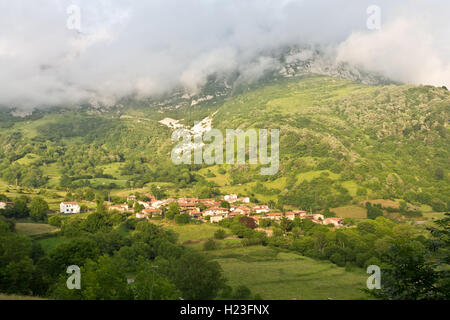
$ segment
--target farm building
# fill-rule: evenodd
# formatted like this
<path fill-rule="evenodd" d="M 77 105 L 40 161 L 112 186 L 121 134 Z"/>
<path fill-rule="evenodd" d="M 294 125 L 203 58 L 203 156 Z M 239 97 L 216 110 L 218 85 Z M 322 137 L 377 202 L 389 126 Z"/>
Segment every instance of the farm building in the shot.
<path fill-rule="evenodd" d="M 222 214 L 218 214 L 210 216 L 210 222 L 212 223 L 216 223 L 222 221 L 224 219 L 224 215 Z"/>
<path fill-rule="evenodd" d="M 332 224 L 336 227 L 340 227 L 343 226 L 343 219 L 341 218 L 327 218 L 323 220 L 323 224 L 326 225 Z"/>
<path fill-rule="evenodd" d="M 113 211 L 111 210 L 116 210 L 120 212 L 125 212 L 129 211 L 129 209 L 128 204 L 123 204 L 119 205 L 113 205 L 108 207 L 108 210 Z"/>
<path fill-rule="evenodd" d="M 76 202 L 61 202 L 60 205 L 60 213 L 63 214 L 76 214 L 80 213 L 81 209 L 78 203 Z"/>
<path fill-rule="evenodd" d="M 203 216 L 210 216 L 219 214 L 223 214 L 225 215 L 229 213 L 229 209 L 225 208 L 217 207 L 213 207 L 208 209 L 203 212 Z"/>

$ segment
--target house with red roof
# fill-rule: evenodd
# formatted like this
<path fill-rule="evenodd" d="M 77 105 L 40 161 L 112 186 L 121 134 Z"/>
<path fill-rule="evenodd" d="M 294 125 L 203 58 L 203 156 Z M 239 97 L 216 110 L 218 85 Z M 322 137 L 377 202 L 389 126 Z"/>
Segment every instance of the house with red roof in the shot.
<path fill-rule="evenodd" d="M 265 216 L 266 217 L 272 220 L 279 220 L 283 217 L 283 213 L 269 213 L 265 214 Z"/>
<path fill-rule="evenodd" d="M 210 218 L 210 222 L 212 223 L 216 223 L 222 221 L 225 217 L 225 215 L 223 214 L 218 214 L 214 215 L 211 215 Z"/>
<path fill-rule="evenodd" d="M 129 211 L 129 209 L 128 204 L 122 204 L 118 205 L 112 205 L 108 207 L 108 210 L 113 211 L 111 210 L 116 210 L 120 212 L 125 212 Z"/>
<path fill-rule="evenodd" d="M 229 211 L 230 210 L 226 208 L 216 207 L 206 209 L 203 213 L 203 216 L 210 216 L 219 214 L 228 215 Z"/>
<path fill-rule="evenodd" d="M 333 217 L 331 218 L 327 218 L 323 220 L 323 224 L 326 225 L 332 224 L 333 225 L 336 227 L 342 227 L 344 224 L 344 220 L 341 218 L 337 218 Z"/>

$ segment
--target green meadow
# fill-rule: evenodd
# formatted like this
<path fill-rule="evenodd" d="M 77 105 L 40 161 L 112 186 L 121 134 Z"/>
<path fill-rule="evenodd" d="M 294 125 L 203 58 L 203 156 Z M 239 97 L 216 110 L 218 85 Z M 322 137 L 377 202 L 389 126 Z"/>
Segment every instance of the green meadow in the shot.
<path fill-rule="evenodd" d="M 221 227 L 212 224 L 190 225 L 177 225 L 170 223 L 158 223 L 166 228 L 174 231 L 179 234 L 179 243 L 183 243 L 189 247 L 203 252 L 219 263 L 222 268 L 230 286 L 235 287 L 239 285 L 245 285 L 255 294 L 259 294 L 265 299 L 293 299 L 304 300 L 317 299 L 321 300 L 332 299 L 342 300 L 347 299 L 368 299 L 363 291 L 367 277 L 363 270 L 356 268 L 352 271 L 348 271 L 327 261 L 321 261 L 302 256 L 296 253 L 263 246 L 242 247 L 241 239 L 229 238 L 222 240 L 215 240 L 217 244 L 217 250 L 204 251 L 203 244 L 208 239 L 212 239 L 216 230 Z"/>
<path fill-rule="evenodd" d="M 209 255 L 220 264 L 231 286 L 245 285 L 255 294 L 260 294 L 264 299 L 289 300 L 293 299 L 302 300 L 316 299 L 320 300 L 333 299 L 339 300 L 348 299 L 364 299 L 368 297 L 360 290 L 364 288 L 367 277 L 362 270 L 348 271 L 327 261 L 319 261 L 290 252 L 285 252 L 262 246 L 242 247 L 218 249 L 214 251 L 208 251 Z"/>

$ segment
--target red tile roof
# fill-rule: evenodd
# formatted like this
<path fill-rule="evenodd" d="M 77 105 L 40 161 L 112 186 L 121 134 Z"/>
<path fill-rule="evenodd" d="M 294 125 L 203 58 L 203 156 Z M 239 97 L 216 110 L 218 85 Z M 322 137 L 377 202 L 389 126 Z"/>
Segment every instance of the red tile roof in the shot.
<path fill-rule="evenodd" d="M 144 209 L 143 212 L 147 213 L 160 212 L 162 211 L 159 209 Z"/>

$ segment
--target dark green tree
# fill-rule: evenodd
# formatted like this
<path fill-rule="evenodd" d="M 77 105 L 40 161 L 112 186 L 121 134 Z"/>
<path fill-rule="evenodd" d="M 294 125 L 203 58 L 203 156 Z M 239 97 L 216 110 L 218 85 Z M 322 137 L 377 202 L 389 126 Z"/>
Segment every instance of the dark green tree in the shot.
<path fill-rule="evenodd" d="M 182 298 L 189 300 L 208 300 L 216 298 L 219 292 L 223 287 L 225 283 L 222 270 L 218 262 L 212 261 L 204 255 L 193 252 L 188 252 L 179 259 L 174 261 L 168 277 L 182 293 Z"/>
<path fill-rule="evenodd" d="M 382 257 L 381 280 L 381 289 L 367 290 L 367 292 L 377 298 L 388 300 L 420 300 L 439 299 L 440 293 L 436 286 L 439 276 L 433 265 L 429 260 L 429 253 L 421 243 L 413 240 L 414 241 L 404 241 L 398 242 L 391 246 L 387 252 Z"/>
<path fill-rule="evenodd" d="M 49 209 L 48 203 L 43 199 L 39 197 L 36 197 L 31 201 L 30 206 L 30 216 L 33 220 L 34 221 L 39 222 L 43 222 L 47 220 L 47 216 Z"/>

